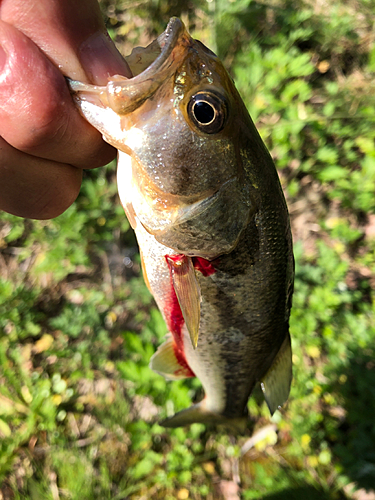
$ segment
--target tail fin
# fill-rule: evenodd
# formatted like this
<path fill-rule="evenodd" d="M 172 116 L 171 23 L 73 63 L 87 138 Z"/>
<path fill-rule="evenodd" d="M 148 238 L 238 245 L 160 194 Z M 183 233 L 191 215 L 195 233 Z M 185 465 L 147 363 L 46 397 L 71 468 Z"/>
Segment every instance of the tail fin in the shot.
<path fill-rule="evenodd" d="M 247 414 L 242 417 L 231 418 L 220 414 L 208 411 L 205 408 L 205 399 L 199 403 L 194 405 L 187 409 L 183 410 L 164 420 L 160 424 L 163 426 L 173 428 L 190 425 L 194 423 L 215 424 L 225 425 L 226 426 L 237 432 L 242 432 L 245 430 L 248 420 Z"/>

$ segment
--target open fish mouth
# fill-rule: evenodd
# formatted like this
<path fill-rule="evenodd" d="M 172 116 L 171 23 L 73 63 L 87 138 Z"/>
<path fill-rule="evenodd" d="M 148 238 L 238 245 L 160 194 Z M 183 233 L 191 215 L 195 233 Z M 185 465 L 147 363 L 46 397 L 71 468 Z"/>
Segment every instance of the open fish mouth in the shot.
<path fill-rule="evenodd" d="M 177 67 L 180 63 L 180 54 L 191 45 L 192 40 L 180 19 L 176 18 L 171 18 L 165 31 L 155 40 L 145 48 L 139 47 L 135 48 L 129 56 L 124 57 L 134 77 L 129 78 L 119 75 L 112 76 L 106 86 L 99 86 L 87 84 L 77 81 L 68 80 L 71 91 L 76 95 L 76 99 L 79 105 L 83 100 L 104 108 L 109 107 L 118 115 L 124 115 L 132 112 L 155 93 L 161 84 L 171 73 L 173 66 Z"/>

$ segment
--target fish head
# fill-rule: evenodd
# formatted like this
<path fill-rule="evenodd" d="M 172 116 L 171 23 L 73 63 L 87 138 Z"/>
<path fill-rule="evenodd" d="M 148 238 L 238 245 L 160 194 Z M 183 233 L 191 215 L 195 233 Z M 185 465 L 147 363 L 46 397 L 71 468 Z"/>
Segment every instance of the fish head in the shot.
<path fill-rule="evenodd" d="M 103 135 L 104 139 L 119 150 L 118 179 L 120 198 L 133 225 L 140 224 L 160 242 L 178 252 L 210 259 L 232 251 L 255 209 L 255 204 L 251 194 L 251 186 L 244 175 L 241 130 L 253 124 L 230 76 L 214 53 L 189 35 L 179 18 L 172 18 L 163 34 L 145 48 L 136 48 L 126 59 L 133 73 L 132 79 L 116 75 L 111 78 L 106 87 L 98 87 L 74 82 L 70 83 L 82 113 Z"/>

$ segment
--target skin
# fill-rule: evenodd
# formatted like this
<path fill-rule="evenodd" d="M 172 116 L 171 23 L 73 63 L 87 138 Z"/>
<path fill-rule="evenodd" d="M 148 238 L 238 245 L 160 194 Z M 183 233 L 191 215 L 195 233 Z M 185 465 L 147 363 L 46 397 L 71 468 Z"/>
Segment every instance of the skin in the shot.
<path fill-rule="evenodd" d="M 131 72 L 107 34 L 97 0 L 0 0 L 0 209 L 21 217 L 47 219 L 58 216 L 73 203 L 79 192 L 82 176 L 82 169 L 103 166 L 115 157 L 116 150 L 103 141 L 100 134 L 81 117 L 70 95 L 65 76 L 85 82 L 100 85 L 106 84 L 109 76 L 116 74 L 131 76 Z"/>

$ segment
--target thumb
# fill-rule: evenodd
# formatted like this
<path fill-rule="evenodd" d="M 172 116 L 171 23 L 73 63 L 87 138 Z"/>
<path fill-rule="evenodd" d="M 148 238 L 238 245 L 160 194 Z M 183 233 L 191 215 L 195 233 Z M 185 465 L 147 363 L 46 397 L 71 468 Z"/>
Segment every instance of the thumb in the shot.
<path fill-rule="evenodd" d="M 120 74 L 130 77 L 131 73 L 127 64 L 115 47 L 106 30 L 97 0 L 3 0 L 0 4 L 0 18 L 15 27 L 29 37 L 48 57 L 60 70 L 65 76 L 88 83 L 100 85 L 106 84 L 109 76 Z"/>

